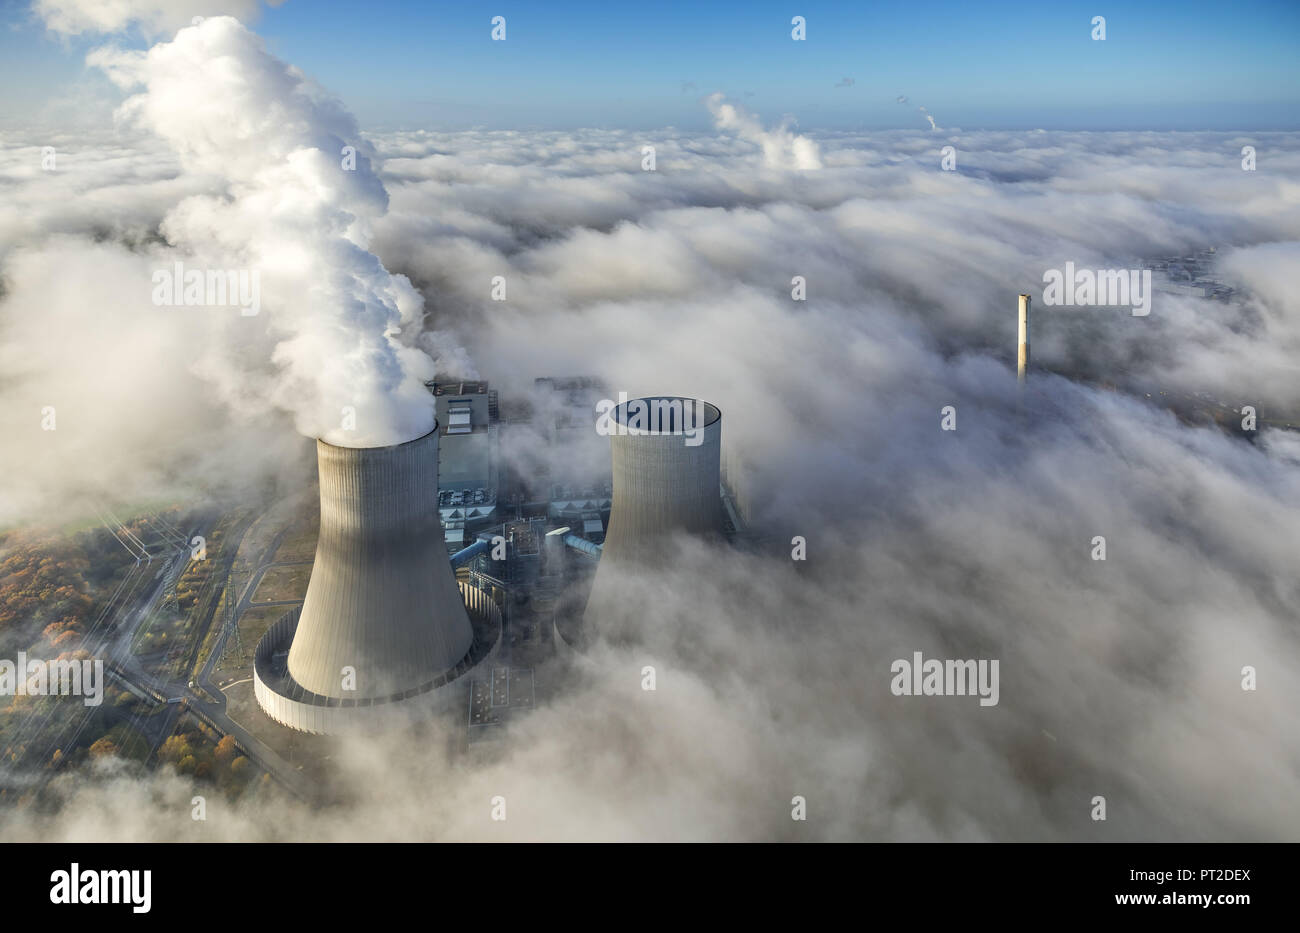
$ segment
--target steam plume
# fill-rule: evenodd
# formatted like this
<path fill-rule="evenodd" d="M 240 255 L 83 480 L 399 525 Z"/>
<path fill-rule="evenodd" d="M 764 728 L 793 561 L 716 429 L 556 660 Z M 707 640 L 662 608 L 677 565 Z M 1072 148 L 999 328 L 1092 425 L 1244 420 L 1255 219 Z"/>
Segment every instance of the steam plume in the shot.
<path fill-rule="evenodd" d="M 367 248 L 372 222 L 387 210 L 387 193 L 374 171 L 353 118 L 300 72 L 268 53 L 261 40 L 232 17 L 215 17 L 180 30 L 173 39 L 143 52 L 101 48 L 87 58 L 124 89 L 137 91 L 120 107 L 119 118 L 153 131 L 173 148 L 185 170 L 211 178 L 214 193 L 190 196 L 168 212 L 160 228 L 168 244 L 193 268 L 213 270 L 250 269 L 259 273 L 272 373 L 246 343 L 257 325 L 232 315 L 223 340 L 211 344 L 197 366 L 231 404 L 248 403 L 248 384 L 260 385 L 259 398 L 291 413 L 300 432 L 346 446 L 376 446 L 406 441 L 430 431 L 434 417 L 423 381 L 433 376 L 433 360 L 401 339 L 403 329 L 419 327 L 424 300 L 404 276 L 390 274 Z"/>
<path fill-rule="evenodd" d="M 705 99 L 717 129 L 732 132 L 740 138 L 760 145 L 763 151 L 765 165 L 770 168 L 821 169 L 822 165 L 819 146 L 810 138 L 794 133 L 785 121 L 770 131 L 765 129 L 755 115 L 735 105 L 726 102 L 723 93 L 716 92 Z"/>

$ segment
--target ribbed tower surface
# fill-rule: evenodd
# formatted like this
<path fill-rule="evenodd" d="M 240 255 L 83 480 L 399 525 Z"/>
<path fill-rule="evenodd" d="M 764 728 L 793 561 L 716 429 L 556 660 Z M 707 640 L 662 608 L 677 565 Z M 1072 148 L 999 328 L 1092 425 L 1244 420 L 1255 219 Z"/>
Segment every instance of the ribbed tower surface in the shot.
<path fill-rule="evenodd" d="M 663 431 L 637 435 L 611 435 L 613 492 L 609 526 L 583 618 L 581 642 L 601 632 L 610 638 L 636 637 L 653 603 L 671 598 L 673 582 L 655 573 L 687 536 L 722 539 L 724 528 L 720 491 L 721 413 L 714 405 L 703 403 L 702 423 L 690 423 L 701 432 L 689 444 L 686 434 Z M 695 399 L 667 397 L 640 401 L 681 402 L 695 410 Z M 630 403 L 615 410 L 615 423 L 626 424 Z"/>
<path fill-rule="evenodd" d="M 345 448 L 317 441 L 320 488 L 320 528 L 314 566 L 288 657 L 288 672 L 298 685 L 322 697 L 355 699 L 382 698 L 421 687 L 463 660 L 472 645 L 473 631 L 447 555 L 438 514 L 438 436 L 436 428 L 426 436 L 400 445 L 380 448 Z M 356 670 L 355 690 L 344 691 L 344 667 Z"/>
<path fill-rule="evenodd" d="M 723 521 L 720 492 L 721 413 L 714 405 L 703 403 L 703 425 L 687 422 L 702 432 L 694 437 L 663 431 L 635 436 L 611 436 L 613 494 L 610 517 L 601 560 L 634 561 L 655 555 L 673 535 L 687 534 L 706 535 L 722 533 Z M 694 399 L 665 397 L 638 401 L 680 402 L 694 413 L 697 403 Z M 615 410 L 614 422 L 626 425 L 630 403 Z"/>

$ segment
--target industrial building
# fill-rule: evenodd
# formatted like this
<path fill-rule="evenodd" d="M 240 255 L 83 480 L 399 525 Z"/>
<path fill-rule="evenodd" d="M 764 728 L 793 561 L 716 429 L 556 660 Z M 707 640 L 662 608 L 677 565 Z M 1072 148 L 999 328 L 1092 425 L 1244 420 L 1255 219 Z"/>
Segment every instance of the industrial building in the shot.
<path fill-rule="evenodd" d="M 483 586 L 498 587 L 510 594 L 502 606 L 511 635 L 527 643 L 553 635 L 554 645 L 564 651 L 584 648 L 599 627 L 609 636 L 613 619 L 638 612 L 620 593 L 628 575 L 648 578 L 643 572 L 667 558 L 685 536 L 717 541 L 732 539 L 743 527 L 740 507 L 747 497 L 724 489 L 721 474 L 721 412 L 714 404 L 668 395 L 632 400 L 610 412 L 615 430 L 605 437 L 596 432 L 596 413 L 603 387 L 589 379 L 539 379 L 529 424 L 549 444 L 557 441 L 552 462 L 576 465 L 573 473 L 589 483 L 608 472 L 608 486 L 584 498 L 570 493 L 584 484 L 556 471 L 547 477 L 547 496 L 515 506 L 518 518 L 480 530 L 477 541 L 452 557 L 453 564 Z M 658 428 L 638 429 L 631 414 L 638 405 L 667 415 Z M 570 449 L 581 444 L 587 451 L 579 456 Z M 590 456 L 590 449 L 602 449 L 600 458 Z M 734 472 L 745 470 L 739 456 Z M 607 531 L 600 519 L 608 514 Z"/>
<path fill-rule="evenodd" d="M 500 484 L 500 447 L 498 397 L 485 381 L 443 381 L 426 384 L 434 396 L 435 411 L 440 437 L 438 473 L 439 479 L 438 505 L 447 547 L 453 550 L 460 549 L 475 529 L 490 523 L 495 515 Z"/>

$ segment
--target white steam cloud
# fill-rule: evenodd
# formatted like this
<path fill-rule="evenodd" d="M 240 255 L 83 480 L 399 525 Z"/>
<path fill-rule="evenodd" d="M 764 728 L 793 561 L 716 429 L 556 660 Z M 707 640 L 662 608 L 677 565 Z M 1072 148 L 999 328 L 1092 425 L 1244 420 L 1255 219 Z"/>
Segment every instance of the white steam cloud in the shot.
<path fill-rule="evenodd" d="M 809 170 L 822 168 L 820 151 L 816 142 L 805 136 L 794 133 L 785 122 L 770 130 L 764 128 L 757 117 L 743 108 L 727 102 L 722 92 L 715 92 L 704 99 L 717 129 L 733 133 L 740 138 L 761 146 L 765 164 L 768 168 Z"/>
<path fill-rule="evenodd" d="M 345 446 L 374 446 L 399 443 L 427 433 L 434 421 L 429 396 L 422 383 L 433 376 L 433 362 L 423 351 L 402 342 L 402 330 L 420 324 L 424 302 L 404 276 L 390 274 L 367 248 L 372 222 L 387 209 L 387 194 L 373 170 L 354 120 L 299 72 L 268 53 L 260 39 L 231 17 L 215 17 L 179 31 L 174 39 L 142 52 L 100 48 L 87 59 L 124 89 L 139 91 L 120 107 L 121 119 L 153 131 L 174 148 L 184 170 L 210 179 L 213 194 L 193 195 L 168 212 L 160 227 L 170 249 L 158 251 L 158 260 L 175 251 L 189 266 L 211 270 L 255 270 L 259 277 L 274 370 L 270 373 L 235 332 L 246 322 L 232 317 L 225 330 L 231 339 L 210 344 L 195 364 L 228 402 L 238 405 L 255 385 L 255 397 L 292 413 L 299 432 Z"/>

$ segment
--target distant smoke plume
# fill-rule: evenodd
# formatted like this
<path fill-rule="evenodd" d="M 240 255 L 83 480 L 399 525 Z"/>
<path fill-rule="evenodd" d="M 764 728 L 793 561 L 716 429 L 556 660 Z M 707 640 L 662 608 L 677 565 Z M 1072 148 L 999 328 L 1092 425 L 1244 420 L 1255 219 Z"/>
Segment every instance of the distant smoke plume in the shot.
<path fill-rule="evenodd" d="M 918 106 L 917 110 L 923 114 L 929 122 L 930 128 L 933 131 L 938 129 L 934 118 L 927 110 L 926 106 Z M 902 105 L 908 104 L 909 98 L 905 95 L 900 95 L 896 98 L 896 102 Z"/>
<path fill-rule="evenodd" d="M 706 104 L 710 111 L 717 129 L 733 133 L 740 138 L 759 145 L 763 151 L 765 165 L 770 168 L 818 169 L 823 168 L 818 144 L 810 138 L 794 133 L 785 121 L 770 131 L 765 129 L 755 115 L 733 104 L 727 103 L 722 93 L 716 92 L 706 97 Z"/>

